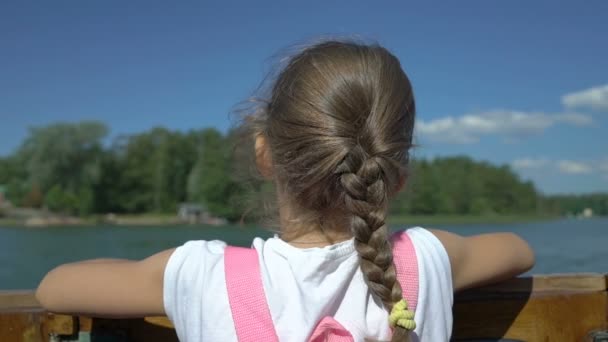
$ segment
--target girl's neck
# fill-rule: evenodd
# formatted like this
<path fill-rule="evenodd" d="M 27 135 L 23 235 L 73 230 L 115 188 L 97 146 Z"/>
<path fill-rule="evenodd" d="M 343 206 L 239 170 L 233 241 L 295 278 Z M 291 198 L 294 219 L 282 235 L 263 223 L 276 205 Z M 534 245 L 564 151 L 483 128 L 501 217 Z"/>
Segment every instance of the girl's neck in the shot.
<path fill-rule="evenodd" d="M 353 238 L 348 225 L 347 220 L 341 219 L 327 220 L 322 223 L 315 223 L 311 220 L 300 220 L 292 219 L 290 214 L 285 210 L 281 210 L 280 215 L 281 239 L 295 247 L 302 248 L 324 247 L 338 243 Z"/>
<path fill-rule="evenodd" d="M 317 230 L 308 231 L 300 234 L 285 234 L 282 229 L 281 237 L 284 241 L 293 246 L 299 248 L 305 248 L 324 247 L 348 240 L 353 237 L 349 234 L 342 233 L 340 235 L 336 232 L 328 232 Z"/>
<path fill-rule="evenodd" d="M 306 219 L 307 215 L 303 209 L 294 209 L 294 205 L 289 205 L 288 197 L 280 191 L 280 187 L 278 186 L 279 191 L 277 191 L 278 203 L 284 203 L 279 207 L 280 231 L 280 236 L 282 240 L 295 247 L 302 248 L 306 248 L 323 247 L 335 244 L 352 238 L 349 227 L 349 220 L 344 218 L 344 216 L 337 213 L 326 216 L 322 223 L 317 219 Z"/>

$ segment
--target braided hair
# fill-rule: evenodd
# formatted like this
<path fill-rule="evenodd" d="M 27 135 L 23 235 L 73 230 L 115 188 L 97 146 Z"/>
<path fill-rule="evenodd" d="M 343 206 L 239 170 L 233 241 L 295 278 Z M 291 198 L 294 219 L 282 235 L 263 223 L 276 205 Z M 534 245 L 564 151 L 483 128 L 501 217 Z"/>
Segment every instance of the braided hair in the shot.
<path fill-rule="evenodd" d="M 368 45 L 354 42 L 326 41 L 307 48 L 291 58 L 276 80 L 263 110 L 250 120 L 258 133 L 264 135 L 268 142 L 276 181 L 288 196 L 291 206 L 313 223 L 321 223 L 334 217 L 342 217 L 346 223 L 344 229 L 354 237 L 355 247 L 360 259 L 360 267 L 371 293 L 390 312 L 394 304 L 402 300 L 402 290 L 396 275 L 386 218 L 389 199 L 396 193 L 404 177 L 411 145 L 415 111 L 412 88 L 396 57 L 379 45 Z M 396 326 L 392 341 L 408 341 L 409 335 L 407 330 Z"/>

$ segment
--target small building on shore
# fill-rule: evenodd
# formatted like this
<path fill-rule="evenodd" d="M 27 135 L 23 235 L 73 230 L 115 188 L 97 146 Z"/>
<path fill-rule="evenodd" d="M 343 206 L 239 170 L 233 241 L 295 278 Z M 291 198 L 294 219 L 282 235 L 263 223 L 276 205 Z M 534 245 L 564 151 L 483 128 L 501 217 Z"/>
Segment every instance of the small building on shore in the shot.
<path fill-rule="evenodd" d="M 180 221 L 191 223 L 196 223 L 201 222 L 209 218 L 209 214 L 205 206 L 198 203 L 181 203 L 178 208 L 178 212 L 177 215 Z"/>
<path fill-rule="evenodd" d="M 204 205 L 197 203 L 181 203 L 178 207 L 178 211 L 177 215 L 179 220 L 182 222 L 186 222 L 191 224 L 202 223 L 204 224 L 219 225 L 227 224 L 227 222 L 224 218 L 215 217 L 209 213 L 208 209 Z"/>

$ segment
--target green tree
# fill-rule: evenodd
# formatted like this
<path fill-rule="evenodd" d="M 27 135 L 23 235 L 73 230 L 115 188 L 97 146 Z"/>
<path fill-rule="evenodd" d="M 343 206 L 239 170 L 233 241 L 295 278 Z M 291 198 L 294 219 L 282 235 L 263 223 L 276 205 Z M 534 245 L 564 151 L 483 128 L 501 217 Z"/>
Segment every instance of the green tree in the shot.
<path fill-rule="evenodd" d="M 187 185 L 188 200 L 203 203 L 211 213 L 215 215 L 224 217 L 233 215 L 234 208 L 230 207 L 230 198 L 236 185 L 232 179 L 230 171 L 231 167 L 230 162 L 230 147 L 228 143 L 221 133 L 214 129 L 206 129 L 200 132 L 201 145 L 198 158 L 192 170 L 189 175 Z"/>
<path fill-rule="evenodd" d="M 16 153 L 16 157 L 27 173 L 29 184 L 39 186 L 42 195 L 56 185 L 71 193 L 89 193 L 93 185 L 99 178 L 101 172 L 99 158 L 103 151 L 101 141 L 106 135 L 108 131 L 104 124 L 97 122 L 82 122 L 78 123 L 60 123 L 47 126 L 30 128 L 29 134 Z M 81 207 L 92 209 L 92 195 L 78 199 L 90 203 L 83 203 Z"/>
<path fill-rule="evenodd" d="M 29 184 L 26 171 L 22 161 L 18 159 L 14 154 L 5 158 L 0 158 L 0 184 L 5 186 L 5 197 L 14 204 L 18 206 L 22 205 L 26 196 L 31 190 L 31 185 Z"/>
<path fill-rule="evenodd" d="M 75 214 L 80 212 L 80 203 L 86 202 L 86 200 L 84 201 L 75 194 L 69 191 L 65 191 L 59 184 L 56 184 L 47 192 L 44 201 L 49 210 L 66 214 Z"/>
<path fill-rule="evenodd" d="M 516 174 L 507 166 L 497 166 L 484 162 L 475 161 L 467 157 L 458 156 L 450 157 L 436 158 L 432 160 L 415 160 L 410 167 L 411 173 L 404 192 L 398 195 L 391 207 L 391 214 L 422 214 L 426 215 L 443 214 L 476 215 L 499 214 L 532 213 L 538 212 L 539 195 L 531 182 L 522 182 Z"/>
<path fill-rule="evenodd" d="M 144 212 L 175 212 L 177 204 L 187 199 L 187 179 L 197 159 L 200 140 L 196 133 L 191 132 L 186 134 L 171 131 L 159 127 L 143 133 L 127 136 L 119 137 L 104 157 L 102 161 L 104 171 L 95 195 L 99 204 L 97 207 L 106 211 L 135 213 Z"/>
<path fill-rule="evenodd" d="M 43 204 L 43 195 L 37 183 L 33 183 L 33 184 L 30 190 L 25 196 L 22 202 L 22 205 L 26 207 L 33 208 L 41 208 Z"/>

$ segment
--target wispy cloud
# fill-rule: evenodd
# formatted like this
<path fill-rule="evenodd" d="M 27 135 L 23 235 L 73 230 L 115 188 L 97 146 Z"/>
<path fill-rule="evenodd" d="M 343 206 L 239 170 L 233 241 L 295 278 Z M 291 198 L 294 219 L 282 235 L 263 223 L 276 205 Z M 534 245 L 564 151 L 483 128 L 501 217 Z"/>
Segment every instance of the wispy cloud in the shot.
<path fill-rule="evenodd" d="M 546 158 L 520 158 L 522 159 L 517 159 L 511 162 L 511 166 L 515 169 L 520 171 L 531 170 L 536 170 L 547 171 L 554 170 L 562 174 L 575 175 L 584 175 L 594 173 L 596 173 L 608 175 L 608 160 L 602 161 L 591 161 L 569 160 L 550 160 Z"/>
<path fill-rule="evenodd" d="M 416 132 L 424 139 L 439 142 L 465 144 L 478 142 L 483 135 L 501 135 L 508 138 L 527 136 L 539 134 L 555 124 L 566 124 L 579 126 L 590 125 L 593 121 L 590 116 L 578 113 L 562 113 L 552 114 L 540 112 L 529 112 L 506 110 L 495 110 L 473 114 L 468 114 L 458 117 L 450 116 L 429 121 L 419 120 L 416 125 Z"/>
<path fill-rule="evenodd" d="M 562 104 L 568 108 L 588 108 L 598 110 L 608 110 L 608 84 L 605 85 L 597 86 L 583 90 L 567 94 L 562 97 Z"/>
<path fill-rule="evenodd" d="M 558 169 L 561 173 L 568 174 L 588 174 L 593 171 L 593 167 L 587 163 L 569 160 L 561 160 L 557 162 Z"/>

